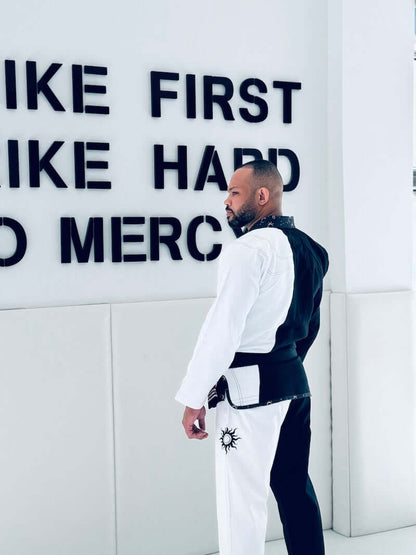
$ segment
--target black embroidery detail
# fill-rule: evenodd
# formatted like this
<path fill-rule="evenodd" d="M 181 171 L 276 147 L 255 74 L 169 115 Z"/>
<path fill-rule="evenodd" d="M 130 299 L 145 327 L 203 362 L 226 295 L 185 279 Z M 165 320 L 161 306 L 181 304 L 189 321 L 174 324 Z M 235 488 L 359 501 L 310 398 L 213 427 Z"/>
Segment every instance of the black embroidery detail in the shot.
<path fill-rule="evenodd" d="M 241 438 L 236 435 L 236 428 L 234 429 L 230 429 L 226 426 L 225 430 L 221 430 L 221 436 L 220 438 L 221 446 L 225 451 L 227 454 L 231 448 L 237 449 L 236 442 Z"/>
<path fill-rule="evenodd" d="M 271 215 L 265 217 L 253 225 L 250 229 L 245 231 L 246 232 L 253 231 L 251 230 L 267 227 L 286 228 L 295 228 L 294 219 L 292 216 L 275 215 Z"/>

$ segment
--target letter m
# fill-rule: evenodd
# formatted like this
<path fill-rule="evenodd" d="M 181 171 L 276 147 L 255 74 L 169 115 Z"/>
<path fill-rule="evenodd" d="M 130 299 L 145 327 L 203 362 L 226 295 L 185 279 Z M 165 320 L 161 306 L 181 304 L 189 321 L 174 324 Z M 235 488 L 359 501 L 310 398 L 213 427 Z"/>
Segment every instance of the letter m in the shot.
<path fill-rule="evenodd" d="M 83 242 L 82 241 L 77 226 L 75 218 L 71 217 L 61 217 L 61 263 L 71 263 L 72 247 L 73 246 L 76 258 L 79 263 L 85 263 L 89 262 L 91 252 L 92 248 L 94 252 L 94 262 L 104 262 L 103 233 L 103 218 L 99 217 L 89 218 Z"/>

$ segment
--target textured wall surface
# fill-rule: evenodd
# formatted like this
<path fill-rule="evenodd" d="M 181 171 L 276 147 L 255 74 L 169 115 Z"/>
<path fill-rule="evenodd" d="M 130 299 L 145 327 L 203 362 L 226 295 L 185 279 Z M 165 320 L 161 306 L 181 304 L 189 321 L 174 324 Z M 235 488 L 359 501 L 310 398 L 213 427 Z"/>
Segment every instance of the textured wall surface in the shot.
<path fill-rule="evenodd" d="M 367 534 L 411 525 L 416 522 L 416 464 L 415 417 L 416 367 L 413 349 L 415 334 L 415 296 L 411 291 L 379 294 L 331 294 L 331 318 L 332 322 L 331 355 L 332 380 L 334 530 L 349 536 Z"/>
<path fill-rule="evenodd" d="M 0 371 L 0 476 L 0 522 L 0 552 L 9 555 L 115 555 L 115 524 L 114 467 L 110 325 L 110 306 L 73 307 L 7 311 L 0 312 L 0 349 L 2 360 Z"/>
<path fill-rule="evenodd" d="M 214 432 L 206 442 L 190 442 L 184 435 L 181 424 L 182 408 L 173 398 L 181 380 L 201 323 L 211 303 L 210 299 L 7 311 L 0 313 L 0 346 L 2 354 L 2 368 L 0 373 L 1 439 L 0 473 L 8 479 L 1 482 L 1 520 L 0 551 L 12 555 L 57 555 L 114 555 L 116 542 L 115 523 L 117 519 L 118 555 L 175 553 L 179 555 L 214 552 L 217 548 L 214 478 Z M 311 471 L 321 504 L 325 527 L 331 527 L 332 509 L 331 486 L 331 445 L 329 351 L 329 301 L 327 293 L 324 298 L 321 333 L 306 360 L 313 396 L 313 435 Z M 282 535 L 277 510 L 271 498 L 268 538 L 274 539 Z M 214 431 L 214 415 L 209 413 L 208 430 Z"/>

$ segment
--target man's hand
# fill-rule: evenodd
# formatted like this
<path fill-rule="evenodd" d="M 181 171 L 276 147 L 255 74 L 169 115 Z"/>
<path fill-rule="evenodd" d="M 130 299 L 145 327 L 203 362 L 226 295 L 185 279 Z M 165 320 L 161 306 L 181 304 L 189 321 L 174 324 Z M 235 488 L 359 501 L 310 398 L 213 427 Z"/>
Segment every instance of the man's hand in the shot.
<path fill-rule="evenodd" d="M 191 439 L 204 439 L 208 437 L 208 434 L 205 430 L 205 419 L 206 411 L 204 406 L 199 409 L 193 409 L 189 407 L 186 407 L 184 413 L 182 421 L 187 437 Z M 198 421 L 199 428 L 195 425 L 195 421 Z"/>

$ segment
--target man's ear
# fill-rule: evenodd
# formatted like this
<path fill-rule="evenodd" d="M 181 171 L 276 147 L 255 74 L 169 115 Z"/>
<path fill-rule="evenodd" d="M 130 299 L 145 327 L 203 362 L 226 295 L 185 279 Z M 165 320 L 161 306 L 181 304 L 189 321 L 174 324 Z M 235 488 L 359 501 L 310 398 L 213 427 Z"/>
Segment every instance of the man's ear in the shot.
<path fill-rule="evenodd" d="M 261 187 L 258 191 L 259 199 L 259 203 L 262 205 L 266 204 L 268 202 L 270 195 L 270 194 L 269 190 L 265 187 Z"/>

